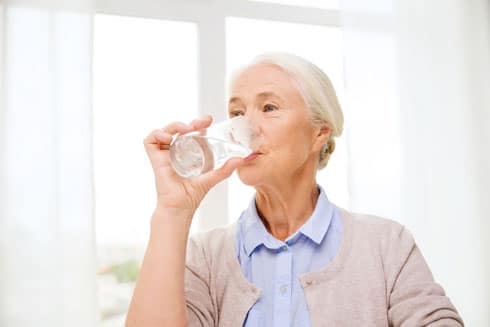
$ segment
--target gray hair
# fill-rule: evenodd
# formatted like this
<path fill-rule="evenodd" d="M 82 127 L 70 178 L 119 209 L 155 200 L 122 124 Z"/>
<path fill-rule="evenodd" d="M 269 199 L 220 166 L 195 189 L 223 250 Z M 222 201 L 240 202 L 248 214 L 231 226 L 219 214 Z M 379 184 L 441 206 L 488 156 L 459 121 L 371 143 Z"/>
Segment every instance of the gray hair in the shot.
<path fill-rule="evenodd" d="M 327 126 L 332 130 L 329 139 L 320 150 L 318 170 L 324 168 L 327 164 L 331 155 L 335 149 L 335 137 L 342 135 L 343 125 L 343 114 L 336 93 L 328 76 L 319 68 L 309 61 L 298 56 L 287 53 L 277 52 L 268 52 L 257 56 L 247 65 L 234 72 L 231 79 L 230 87 L 241 72 L 247 68 L 256 64 L 264 63 L 268 63 L 279 67 L 287 73 L 296 81 L 300 92 L 310 113 L 312 122 L 317 126 Z"/>

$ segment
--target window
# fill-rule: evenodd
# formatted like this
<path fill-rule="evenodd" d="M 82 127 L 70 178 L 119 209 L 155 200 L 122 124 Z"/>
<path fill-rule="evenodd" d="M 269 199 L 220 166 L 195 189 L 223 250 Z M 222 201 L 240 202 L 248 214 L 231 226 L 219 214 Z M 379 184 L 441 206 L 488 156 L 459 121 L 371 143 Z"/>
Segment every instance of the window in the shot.
<path fill-rule="evenodd" d="M 97 0 L 98 12 L 95 19 L 94 40 L 94 127 L 96 224 L 98 262 L 99 304 L 101 315 L 101 327 L 122 326 L 149 233 L 149 224 L 155 203 L 155 196 L 153 175 L 142 141 L 151 130 L 171 121 L 178 120 L 189 121 L 205 113 L 212 113 L 218 120 L 225 117 L 224 80 L 233 70 L 259 53 L 268 50 L 279 50 L 293 52 L 312 61 L 328 73 L 342 101 L 342 66 L 337 14 L 323 15 L 322 9 L 304 9 L 302 17 L 288 17 L 296 14 L 295 10 L 280 10 L 286 1 L 265 6 L 253 1 L 237 0 L 236 6 L 220 2 L 210 6 L 199 1 L 164 1 L 155 7 L 153 1 L 124 2 Z M 235 175 L 228 181 L 230 196 L 207 197 L 203 214 L 210 226 L 236 219 L 247 205 L 254 191 L 242 185 Z M 347 206 L 347 171 L 345 147 L 339 145 L 326 171 L 318 175 L 319 183 L 330 190 L 329 196 L 336 204 Z M 314 7 L 313 2 L 301 3 L 290 0 L 288 4 Z M 206 227 L 206 221 L 203 225 L 193 223 L 191 231 Z"/>
<path fill-rule="evenodd" d="M 338 9 L 339 7 L 339 0 L 252 0 L 250 1 L 264 2 L 280 4 L 287 5 L 307 7 L 317 8 L 330 9 Z"/>
<path fill-rule="evenodd" d="M 156 201 L 153 175 L 142 141 L 151 131 L 175 120 L 192 120 L 197 114 L 197 30 L 195 24 L 190 23 L 106 15 L 96 15 L 94 34 L 94 139 L 96 222 L 98 264 L 99 304 L 101 315 L 102 327 L 122 326 L 149 233 L 149 223 Z"/>

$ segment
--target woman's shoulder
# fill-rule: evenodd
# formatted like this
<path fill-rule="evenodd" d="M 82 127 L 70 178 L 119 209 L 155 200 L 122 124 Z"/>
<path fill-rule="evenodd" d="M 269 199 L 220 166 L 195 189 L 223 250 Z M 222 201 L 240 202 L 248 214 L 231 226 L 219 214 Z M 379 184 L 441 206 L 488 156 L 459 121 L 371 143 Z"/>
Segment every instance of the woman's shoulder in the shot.
<path fill-rule="evenodd" d="M 337 206 L 342 216 L 346 216 L 350 220 L 352 224 L 357 226 L 372 229 L 379 229 L 383 230 L 392 229 L 398 229 L 404 227 L 401 223 L 391 218 L 379 215 L 368 213 L 363 213 L 346 209 L 341 207 Z"/>
<path fill-rule="evenodd" d="M 194 232 L 189 238 L 189 243 L 198 248 L 209 257 L 223 256 L 221 257 L 223 258 L 229 257 L 227 252 L 233 251 L 235 243 L 235 233 L 237 226 L 237 222 L 234 222 L 225 226 L 216 227 L 206 231 Z"/>
<path fill-rule="evenodd" d="M 233 222 L 224 226 L 215 227 L 205 231 L 201 231 L 195 232 L 191 234 L 190 239 L 193 239 L 199 242 L 203 242 L 207 243 L 209 242 L 224 241 L 232 234 L 233 234 L 237 227 L 237 222 Z"/>
<path fill-rule="evenodd" d="M 389 243 L 402 240 L 408 241 L 408 243 L 413 242 L 412 236 L 409 230 L 401 223 L 393 219 L 373 214 L 351 211 L 341 208 L 339 208 L 345 224 L 349 224 L 353 234 L 362 236 L 363 239 L 372 239 L 378 241 L 385 241 Z"/>

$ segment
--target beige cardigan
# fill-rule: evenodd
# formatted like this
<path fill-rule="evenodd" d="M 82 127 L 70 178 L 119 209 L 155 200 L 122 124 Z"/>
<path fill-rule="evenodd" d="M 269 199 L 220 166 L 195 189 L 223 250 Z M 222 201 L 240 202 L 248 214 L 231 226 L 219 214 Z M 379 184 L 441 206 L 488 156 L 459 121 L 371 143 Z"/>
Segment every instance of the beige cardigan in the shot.
<path fill-rule="evenodd" d="M 323 270 L 303 274 L 299 278 L 304 291 L 312 326 L 333 326 L 337 327 L 400 326 L 406 327 L 433 326 L 463 326 L 463 322 L 441 286 L 434 282 L 432 275 L 410 232 L 401 225 L 393 221 L 377 217 L 352 213 L 340 208 L 343 224 L 343 235 L 338 254 Z M 185 291 L 189 326 L 224 326 L 238 327 L 242 326 L 248 311 L 260 296 L 260 290 L 247 280 L 242 273 L 236 254 L 236 222 L 229 226 L 194 235 L 189 239 L 186 258 Z"/>

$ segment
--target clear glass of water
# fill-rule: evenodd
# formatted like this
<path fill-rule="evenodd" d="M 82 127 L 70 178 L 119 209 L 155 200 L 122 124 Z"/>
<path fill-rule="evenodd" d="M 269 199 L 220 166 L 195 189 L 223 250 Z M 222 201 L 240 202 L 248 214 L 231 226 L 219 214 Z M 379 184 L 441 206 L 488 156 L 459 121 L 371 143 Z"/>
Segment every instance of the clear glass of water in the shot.
<path fill-rule="evenodd" d="M 231 119 L 218 123 L 212 125 L 206 129 L 175 136 L 170 146 L 170 156 L 172 166 L 177 173 L 184 177 L 191 177 L 200 175 L 209 171 L 220 167 L 229 159 L 233 157 L 239 157 L 244 158 L 253 153 L 251 146 L 254 130 L 248 120 L 243 116 L 238 116 Z"/>

